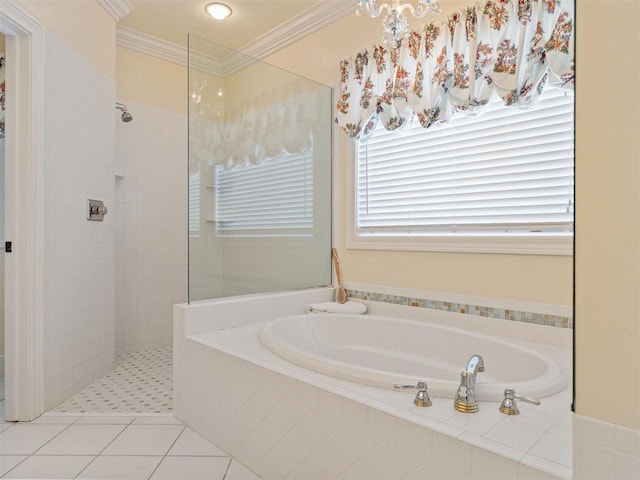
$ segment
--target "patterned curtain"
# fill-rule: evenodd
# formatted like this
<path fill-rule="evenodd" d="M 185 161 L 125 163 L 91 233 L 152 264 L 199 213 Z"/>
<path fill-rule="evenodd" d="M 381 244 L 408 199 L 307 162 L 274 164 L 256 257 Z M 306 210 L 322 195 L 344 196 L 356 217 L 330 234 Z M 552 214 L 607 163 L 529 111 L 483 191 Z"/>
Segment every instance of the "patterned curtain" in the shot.
<path fill-rule="evenodd" d="M 4 53 L 0 53 L 0 139 L 4 138 L 5 134 L 5 57 Z"/>
<path fill-rule="evenodd" d="M 424 128 L 447 121 L 454 112 L 477 113 L 497 94 L 506 105 L 525 107 L 536 100 L 545 85 L 549 83 L 570 89 L 574 87 L 574 0 L 489 0 L 452 15 L 444 25 L 427 24 L 419 32 L 415 32 L 396 49 L 388 50 L 381 46 L 358 53 L 355 57 L 341 62 L 341 95 L 336 107 L 336 121 L 351 138 L 361 140 L 368 137 L 380 120 L 389 131 L 406 126 L 415 116 Z"/>

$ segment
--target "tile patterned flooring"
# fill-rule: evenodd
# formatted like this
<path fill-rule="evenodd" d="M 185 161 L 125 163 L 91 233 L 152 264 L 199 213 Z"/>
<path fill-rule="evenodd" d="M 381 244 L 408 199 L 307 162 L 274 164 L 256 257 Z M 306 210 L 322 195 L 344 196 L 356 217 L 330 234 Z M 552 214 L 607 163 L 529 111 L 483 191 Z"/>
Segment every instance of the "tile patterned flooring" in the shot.
<path fill-rule="evenodd" d="M 53 409 L 51 413 L 133 413 L 137 414 L 152 413 L 170 413 L 172 409 L 172 386 L 173 382 L 172 373 L 172 348 L 169 344 L 164 346 L 155 346 L 141 352 L 121 354 L 117 356 L 116 363 L 114 370 Z"/>
<path fill-rule="evenodd" d="M 258 476 L 172 416 L 172 346 L 153 347 L 143 352 L 120 355 L 114 370 L 53 410 L 28 423 L 4 422 L 4 400 L 0 400 L 0 479 L 50 479 L 223 480 L 261 480 Z M 0 378 L 0 392 L 4 385 Z"/>
<path fill-rule="evenodd" d="M 170 415 L 138 416 L 111 415 L 107 416 L 79 416 L 46 414 L 30 423 L 0 423 L 0 477 L 8 479 L 193 479 L 208 480 L 259 480 L 259 477 Z"/>

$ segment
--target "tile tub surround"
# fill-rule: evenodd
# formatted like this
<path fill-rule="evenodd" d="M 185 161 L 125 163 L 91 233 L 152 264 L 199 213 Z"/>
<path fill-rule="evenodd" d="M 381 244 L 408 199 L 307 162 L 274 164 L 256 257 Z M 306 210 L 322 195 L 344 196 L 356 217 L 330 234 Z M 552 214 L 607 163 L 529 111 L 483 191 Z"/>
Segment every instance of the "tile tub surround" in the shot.
<path fill-rule="evenodd" d="M 573 315 L 570 307 L 537 304 L 526 302 L 516 302 L 509 300 L 466 296 L 455 294 L 383 287 L 375 285 L 357 284 L 346 284 L 348 297 L 357 300 L 366 300 L 406 306 L 464 314 L 518 322 L 572 329 L 573 325 Z"/>
<path fill-rule="evenodd" d="M 412 404 L 413 395 L 359 385 L 329 377 L 292 365 L 264 348 L 256 337 L 261 327 L 254 319 L 262 315 L 245 307 L 248 326 L 204 333 L 195 317 L 176 321 L 174 344 L 175 415 L 192 428 L 265 478 L 374 478 L 378 479 L 421 478 L 571 478 L 571 389 L 544 400 L 540 408 L 521 403 L 522 416 L 510 417 L 498 413 L 498 403 L 481 403 L 479 414 L 467 415 L 453 411 L 450 399 L 433 398 L 434 407 L 420 409 Z M 570 365 L 570 350 L 557 346 L 533 345 L 566 366 Z M 181 334 L 181 330 L 201 330 L 190 335 Z M 302 303 L 294 313 L 299 313 L 306 303 Z"/>

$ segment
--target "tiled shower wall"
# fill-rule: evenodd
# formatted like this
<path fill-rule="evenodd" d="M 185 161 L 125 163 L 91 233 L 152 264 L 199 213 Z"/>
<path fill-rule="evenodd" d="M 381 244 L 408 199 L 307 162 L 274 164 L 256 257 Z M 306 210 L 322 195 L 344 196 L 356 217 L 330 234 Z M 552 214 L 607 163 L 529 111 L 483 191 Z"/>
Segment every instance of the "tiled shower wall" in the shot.
<path fill-rule="evenodd" d="M 116 239 L 115 344 L 117 352 L 131 352 L 143 350 L 152 345 L 169 344 L 172 339 L 172 305 L 187 301 L 187 162 L 187 123 L 185 115 L 131 102 L 126 99 L 117 99 L 126 104 L 134 120 L 128 123 L 121 122 L 117 112 L 116 135 Z"/>
<path fill-rule="evenodd" d="M 114 363 L 114 324 L 115 218 L 107 214 L 104 222 L 87 222 L 86 217 L 86 199 L 103 200 L 108 207 L 113 207 L 114 189 L 114 146 L 115 142 L 114 105 L 115 81 L 103 74 L 56 37 L 48 33 L 45 42 L 45 108 L 44 237 L 44 272 L 45 276 L 44 321 L 45 408 L 53 407 L 109 371 Z"/>

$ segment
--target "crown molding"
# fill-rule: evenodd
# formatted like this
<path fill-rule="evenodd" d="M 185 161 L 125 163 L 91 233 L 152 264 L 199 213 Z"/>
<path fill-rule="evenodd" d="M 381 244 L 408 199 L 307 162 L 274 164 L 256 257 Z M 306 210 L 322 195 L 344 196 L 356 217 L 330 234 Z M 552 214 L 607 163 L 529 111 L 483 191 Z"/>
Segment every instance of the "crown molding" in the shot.
<path fill-rule="evenodd" d="M 240 48 L 239 52 L 257 59 L 262 59 L 311 34 L 327 26 L 349 14 L 355 14 L 355 2 L 346 2 L 342 0 L 325 0 L 258 37 Z"/>
<path fill-rule="evenodd" d="M 114 20 L 118 22 L 129 14 L 133 11 L 133 6 L 129 0 L 97 0 L 98 4 L 102 6 L 105 11 L 111 15 Z"/>
<path fill-rule="evenodd" d="M 191 62 L 193 67 L 220 76 L 224 76 L 234 73 L 249 64 L 266 57 L 349 14 L 354 12 L 354 5 L 343 0 L 326 0 L 302 13 L 246 44 L 236 52 L 223 59 L 219 59 L 201 54 L 192 55 Z M 117 25 L 117 46 L 132 50 L 183 66 L 188 66 L 188 54 L 186 48 L 124 26 Z M 121 1 L 119 0 L 97 0 L 101 1 Z"/>
<path fill-rule="evenodd" d="M 161 59 L 182 66 L 189 67 L 188 49 L 181 46 L 118 24 L 116 32 L 116 42 L 118 46 Z M 191 59 L 191 66 L 202 71 L 219 76 L 223 76 L 225 72 L 219 59 L 199 53 L 194 53 Z"/>

